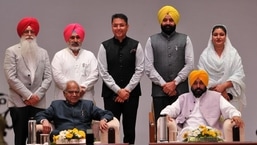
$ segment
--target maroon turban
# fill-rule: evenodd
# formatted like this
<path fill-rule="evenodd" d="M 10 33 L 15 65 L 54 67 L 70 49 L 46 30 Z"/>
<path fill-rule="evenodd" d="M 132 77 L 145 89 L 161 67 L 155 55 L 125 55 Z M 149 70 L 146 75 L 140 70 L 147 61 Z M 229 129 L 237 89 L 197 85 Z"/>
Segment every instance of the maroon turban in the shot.
<path fill-rule="evenodd" d="M 63 31 L 65 41 L 67 42 L 72 34 L 74 32 L 80 36 L 82 42 L 84 40 L 85 32 L 83 28 L 80 24 L 76 23 L 72 23 L 72 24 L 67 25 L 64 30 L 64 33 Z"/>
<path fill-rule="evenodd" d="M 26 17 L 22 19 L 21 19 L 17 26 L 17 32 L 19 36 L 20 37 L 21 37 L 23 33 L 28 26 L 31 26 L 32 30 L 35 31 L 35 35 L 37 36 L 39 31 L 39 23 L 37 19 L 32 17 Z"/>

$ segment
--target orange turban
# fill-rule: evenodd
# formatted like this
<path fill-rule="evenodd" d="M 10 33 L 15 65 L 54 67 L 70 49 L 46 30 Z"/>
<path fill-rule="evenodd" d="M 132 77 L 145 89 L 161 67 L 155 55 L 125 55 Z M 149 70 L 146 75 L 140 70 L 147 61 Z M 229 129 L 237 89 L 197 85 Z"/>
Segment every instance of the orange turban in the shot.
<path fill-rule="evenodd" d="M 193 70 L 189 75 L 189 83 L 191 87 L 195 81 L 199 78 L 204 84 L 207 88 L 208 85 L 209 77 L 207 72 L 204 70 Z"/>
<path fill-rule="evenodd" d="M 166 5 L 167 6 L 163 6 L 158 12 L 158 20 L 160 24 L 161 24 L 163 20 L 166 15 L 170 15 L 173 20 L 175 23 L 177 25 L 179 21 L 180 17 L 180 15 L 178 11 L 174 7 Z"/>
<path fill-rule="evenodd" d="M 85 32 L 83 28 L 80 24 L 76 23 L 72 23 L 72 24 L 67 25 L 64 30 L 64 33 L 63 31 L 65 41 L 67 42 L 72 34 L 74 32 L 79 35 L 82 41 L 84 40 Z"/>
<path fill-rule="evenodd" d="M 35 34 L 37 37 L 39 30 L 39 23 L 37 19 L 32 17 L 26 17 L 22 19 L 21 19 L 17 26 L 17 32 L 19 36 L 20 37 L 21 37 L 23 33 L 26 29 L 29 25 L 31 27 L 34 32 L 35 30 Z"/>

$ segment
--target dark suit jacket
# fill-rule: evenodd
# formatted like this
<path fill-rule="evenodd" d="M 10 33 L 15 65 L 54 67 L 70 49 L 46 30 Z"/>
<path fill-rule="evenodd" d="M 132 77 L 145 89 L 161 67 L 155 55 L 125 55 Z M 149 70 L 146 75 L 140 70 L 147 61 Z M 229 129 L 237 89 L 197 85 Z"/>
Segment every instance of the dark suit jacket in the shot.
<path fill-rule="evenodd" d="M 113 119 L 113 115 L 112 112 L 106 110 L 102 110 L 102 109 L 95 106 L 93 102 L 88 100 L 80 100 L 77 104 L 73 105 L 68 104 L 66 100 L 56 100 L 51 103 L 50 107 L 43 111 L 36 114 L 35 118 L 38 124 L 43 119 L 48 119 L 49 122 L 53 121 L 55 128 L 54 132 L 59 133 L 59 131 L 76 128 L 86 131 L 86 130 L 91 128 L 92 119 L 93 120 L 100 120 L 105 118 L 108 122 L 109 121 Z"/>

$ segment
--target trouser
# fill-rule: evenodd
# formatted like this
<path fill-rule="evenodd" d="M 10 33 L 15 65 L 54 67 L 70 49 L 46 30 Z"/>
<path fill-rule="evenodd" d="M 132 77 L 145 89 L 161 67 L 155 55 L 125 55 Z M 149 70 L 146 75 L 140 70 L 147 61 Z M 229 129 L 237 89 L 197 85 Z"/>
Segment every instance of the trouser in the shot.
<path fill-rule="evenodd" d="M 30 119 L 35 116 L 36 113 L 40 111 L 42 111 L 45 109 L 36 108 L 31 106 L 28 106 L 24 107 L 11 107 L 10 110 L 10 114 L 12 121 L 14 133 L 15 137 L 14 138 L 15 145 L 26 145 L 26 140 L 28 136 L 28 123 L 29 119 Z"/>
<path fill-rule="evenodd" d="M 112 97 L 106 98 L 104 98 L 104 105 L 105 109 L 111 111 L 118 120 L 120 121 L 121 113 L 122 115 L 122 122 L 124 135 L 123 142 L 125 143 L 134 144 L 135 140 L 135 132 L 136 124 L 137 112 L 139 100 L 139 96 L 130 96 L 128 100 L 127 99 L 124 103 L 120 103 L 114 102 L 114 101 Z"/>
<path fill-rule="evenodd" d="M 177 100 L 178 96 L 159 96 L 157 97 L 153 96 L 153 106 L 154 110 L 155 124 L 157 124 L 157 121 L 160 116 L 160 112 L 167 106 L 170 105 Z"/>

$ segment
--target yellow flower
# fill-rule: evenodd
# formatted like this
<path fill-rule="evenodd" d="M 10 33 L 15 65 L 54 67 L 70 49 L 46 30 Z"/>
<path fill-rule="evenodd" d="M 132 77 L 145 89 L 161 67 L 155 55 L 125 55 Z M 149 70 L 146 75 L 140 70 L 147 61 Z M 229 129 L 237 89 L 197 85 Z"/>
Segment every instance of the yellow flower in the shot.
<path fill-rule="evenodd" d="M 55 143 L 59 138 L 59 136 L 57 135 L 53 135 L 53 142 Z"/>
<path fill-rule="evenodd" d="M 203 125 L 200 125 L 199 127 L 193 130 L 187 132 L 183 134 L 183 140 L 184 142 L 191 141 L 197 141 L 207 138 L 213 140 L 219 141 L 223 141 L 224 140 L 220 137 L 222 136 L 220 131 L 216 129 Z"/>
<path fill-rule="evenodd" d="M 86 134 L 83 130 L 79 130 L 76 128 L 72 128 L 74 129 L 71 129 L 60 131 L 59 135 L 54 135 L 53 138 L 53 143 L 56 143 L 57 140 L 61 140 L 68 139 L 68 140 L 73 139 L 85 139 L 86 135 Z"/>
<path fill-rule="evenodd" d="M 73 135 L 73 133 L 69 131 L 68 131 L 65 136 L 67 139 L 72 139 Z"/>
<path fill-rule="evenodd" d="M 80 130 L 78 133 L 81 137 L 82 138 L 86 138 L 86 135 L 84 131 Z"/>
<path fill-rule="evenodd" d="M 75 127 L 72 131 L 73 133 L 78 134 L 79 130 L 76 128 Z"/>
<path fill-rule="evenodd" d="M 188 132 L 186 132 L 183 134 L 183 138 L 188 138 L 189 134 L 188 136 Z"/>

